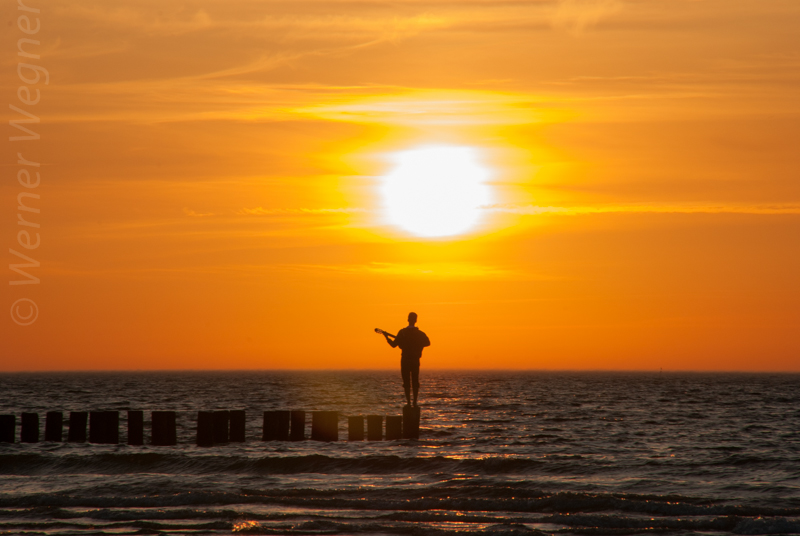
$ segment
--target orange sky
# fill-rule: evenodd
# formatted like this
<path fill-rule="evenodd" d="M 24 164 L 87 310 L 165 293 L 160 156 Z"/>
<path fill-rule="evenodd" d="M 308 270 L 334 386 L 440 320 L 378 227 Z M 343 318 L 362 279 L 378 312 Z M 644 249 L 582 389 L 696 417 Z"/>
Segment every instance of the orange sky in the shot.
<path fill-rule="evenodd" d="M 39 261 L 40 284 L 2 285 L 0 371 L 98 369 L 395 368 L 400 358 L 372 329 L 396 331 L 412 309 L 433 343 L 422 359 L 427 368 L 743 370 L 800 370 L 800 150 L 800 4 L 795 0 L 676 0 L 391 1 L 343 0 L 136 2 L 25 0 L 32 13 L 9 1 L 1 5 L 3 123 L 23 117 L 8 104 L 37 115 L 39 140 L 6 141 L 21 132 L 8 125 L 2 147 L 1 244 Z M 481 207 L 481 225 L 461 235 L 434 239 L 415 236 L 387 223 L 381 190 L 393 154 L 431 144 L 473 147 L 491 174 L 492 203 Z M 23 191 L 40 194 L 27 218 L 40 224 L 40 247 L 26 250 L 19 243 L 17 196 Z M 43 66 L 50 78 L 26 86 L 42 98 L 35 106 L 19 101 L 19 62 Z M 41 185 L 28 189 L 17 181 L 17 153 L 41 164 Z M 14 324 L 8 310 L 21 297 L 36 301 L 40 315 L 29 327 Z M 22 33 L 20 15 L 41 23 L 37 34 Z M 19 38 L 39 40 L 22 46 L 39 59 L 17 56 Z M 6 268 L 6 281 L 22 279 Z"/>

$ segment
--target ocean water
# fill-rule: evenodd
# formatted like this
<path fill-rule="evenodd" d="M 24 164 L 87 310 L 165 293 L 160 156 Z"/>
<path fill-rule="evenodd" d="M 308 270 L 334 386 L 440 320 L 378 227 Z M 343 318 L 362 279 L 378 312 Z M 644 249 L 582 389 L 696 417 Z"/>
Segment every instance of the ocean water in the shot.
<path fill-rule="evenodd" d="M 422 368 L 421 440 L 369 442 L 260 442 L 262 411 L 274 409 L 340 410 L 340 438 L 347 438 L 345 415 L 401 414 L 402 390 L 398 372 L 235 372 L 20 374 L 0 374 L 0 414 L 39 411 L 43 436 L 45 411 L 114 410 L 121 410 L 120 441 L 126 442 L 126 409 L 144 409 L 147 442 L 150 410 L 177 410 L 179 445 L 168 447 L 60 443 L 0 444 L 0 534 L 355 534 L 374 535 L 565 534 L 800 534 L 800 375 L 505 372 L 428 371 Z M 246 409 L 248 442 L 200 449 L 194 445 L 197 410 Z"/>

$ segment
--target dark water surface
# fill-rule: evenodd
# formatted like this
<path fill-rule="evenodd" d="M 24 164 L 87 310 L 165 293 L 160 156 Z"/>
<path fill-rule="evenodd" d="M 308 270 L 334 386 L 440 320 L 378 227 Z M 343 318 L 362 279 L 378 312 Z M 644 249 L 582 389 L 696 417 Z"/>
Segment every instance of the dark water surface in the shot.
<path fill-rule="evenodd" d="M 96 410 L 121 410 L 121 442 L 126 442 L 125 409 L 145 409 L 146 442 L 149 438 L 149 411 L 177 410 L 179 446 L 169 447 L 56 443 L 0 444 L 0 534 L 217 534 L 235 532 L 262 534 L 707 534 L 800 534 L 800 375 L 595 373 L 423 372 L 421 440 L 372 442 L 261 442 L 261 413 L 273 409 L 337 410 L 342 413 L 340 438 L 347 438 L 345 415 L 401 413 L 402 395 L 398 372 L 299 372 L 0 374 L 0 414 L 39 411 L 43 437 L 45 411 Z M 197 410 L 247 409 L 248 442 L 208 448 L 194 447 Z"/>

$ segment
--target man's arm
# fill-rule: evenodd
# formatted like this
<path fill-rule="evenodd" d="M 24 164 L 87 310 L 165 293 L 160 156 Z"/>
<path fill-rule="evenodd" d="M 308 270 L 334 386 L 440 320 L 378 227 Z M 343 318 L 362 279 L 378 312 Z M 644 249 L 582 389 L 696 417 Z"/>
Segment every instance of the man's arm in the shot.
<path fill-rule="evenodd" d="M 387 342 L 392 348 L 396 348 L 398 344 L 396 336 L 394 340 L 390 339 L 390 335 L 384 332 L 383 334 Z"/>
<path fill-rule="evenodd" d="M 424 340 L 422 341 L 423 343 L 423 348 L 431 345 L 429 337 L 423 332 Z"/>

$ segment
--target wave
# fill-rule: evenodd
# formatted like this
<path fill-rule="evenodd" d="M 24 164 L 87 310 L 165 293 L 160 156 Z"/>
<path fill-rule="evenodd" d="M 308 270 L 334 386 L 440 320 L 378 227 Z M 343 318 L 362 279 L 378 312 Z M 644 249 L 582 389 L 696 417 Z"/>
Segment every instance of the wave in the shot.
<path fill-rule="evenodd" d="M 335 510 L 360 510 L 410 512 L 419 517 L 434 511 L 481 512 L 506 512 L 548 514 L 554 517 L 548 522 L 563 524 L 576 519 L 576 512 L 599 519 L 607 512 L 672 518 L 684 516 L 747 518 L 800 516 L 800 506 L 774 507 L 759 505 L 713 504 L 706 500 L 686 497 L 621 495 L 562 492 L 553 493 L 500 486 L 495 489 L 479 486 L 441 486 L 422 490 L 399 488 L 314 489 L 310 488 L 244 489 L 239 492 L 187 491 L 173 492 L 165 488 L 160 494 L 131 496 L 111 493 L 99 495 L 68 493 L 44 493 L 21 495 L 0 495 L 0 517 L 16 515 L 15 511 L 21 509 L 47 509 L 48 515 L 56 515 L 58 508 L 98 508 L 101 516 L 111 515 L 103 509 L 175 508 L 223 507 L 227 505 L 277 505 L 293 508 Z M 146 518 L 144 512 L 132 513 L 137 519 Z M 58 517 L 69 518 L 70 514 L 62 512 Z M 166 516 L 181 516 L 171 511 Z M 224 509 L 216 515 L 224 518 Z"/>
<path fill-rule="evenodd" d="M 17 534 L 21 533 L 32 534 L 53 534 L 55 530 L 60 533 L 73 534 L 87 533 L 98 534 L 97 529 L 101 529 L 100 534 L 119 533 L 125 529 L 140 529 L 135 533 L 142 534 L 162 533 L 162 531 L 177 532 L 191 532 L 196 533 L 202 530 L 204 534 L 210 531 L 230 531 L 232 523 L 226 522 L 216 522 L 202 523 L 194 522 L 174 523 L 161 523 L 145 521 L 133 521 L 105 523 L 99 526 L 95 523 L 72 523 L 45 521 L 22 521 L 11 523 L 0 523 L 0 534 Z M 127 530 L 122 533 L 131 533 Z"/>
<path fill-rule="evenodd" d="M 111 453 L 54 455 L 30 453 L 0 455 L 0 474 L 12 475 L 71 474 L 124 474 L 134 472 L 153 472 L 171 474 L 217 474 L 222 473 L 266 475 L 279 474 L 319 473 L 328 474 L 420 474 L 464 472 L 478 474 L 530 473 L 542 468 L 547 462 L 526 458 L 490 457 L 479 459 L 458 459 L 438 456 L 430 457 L 408 457 L 375 455 L 356 457 L 333 457 L 322 455 L 253 457 L 230 455 L 192 455 L 150 452 L 146 453 Z"/>
<path fill-rule="evenodd" d="M 396 455 L 328 456 L 323 454 L 250 456 L 233 454 L 211 454 L 198 449 L 185 451 L 161 452 L 95 452 L 90 454 L 46 452 L 23 452 L 0 454 L 0 475 L 28 476 L 87 475 L 125 475 L 143 473 L 196 476 L 228 474 L 254 476 L 314 474 L 337 475 L 443 475 L 464 474 L 472 476 L 493 476 L 507 475 L 530 476 L 589 475 L 613 473 L 631 469 L 606 460 L 574 454 L 551 454 L 543 458 L 491 456 L 467 459 L 443 456 L 407 457 Z M 783 466 L 789 461 L 796 467 L 800 459 L 793 457 L 758 456 L 735 452 L 700 464 L 695 461 L 679 463 L 670 458 L 651 458 L 640 462 L 640 466 L 666 470 L 674 477 L 708 475 L 714 476 L 721 468 L 755 467 L 768 469 Z"/>
<path fill-rule="evenodd" d="M 125 529 L 139 529 L 139 533 L 204 532 L 214 531 L 265 534 L 291 534 L 330 533 L 433 534 L 532 533 L 545 534 L 536 528 L 545 526 L 560 533 L 609 535 L 618 534 L 704 532 L 742 534 L 797 534 L 800 530 L 800 520 L 783 517 L 743 517 L 734 515 L 713 517 L 649 517 L 614 514 L 583 514 L 509 515 L 503 512 L 494 514 L 483 512 L 472 514 L 459 511 L 413 512 L 394 512 L 373 516 L 354 517 L 348 514 L 328 511 L 279 513 L 265 513 L 243 510 L 154 509 L 144 510 L 106 509 L 77 512 L 55 508 L 46 511 L 40 508 L 28 514 L 40 517 L 35 520 L 24 520 L 26 512 L 14 511 L 15 520 L 4 522 L 0 513 L 0 533 L 36 530 L 49 533 L 60 530 L 73 535 L 81 531 L 119 532 Z M 444 529 L 456 525 L 460 526 L 457 531 Z"/>

